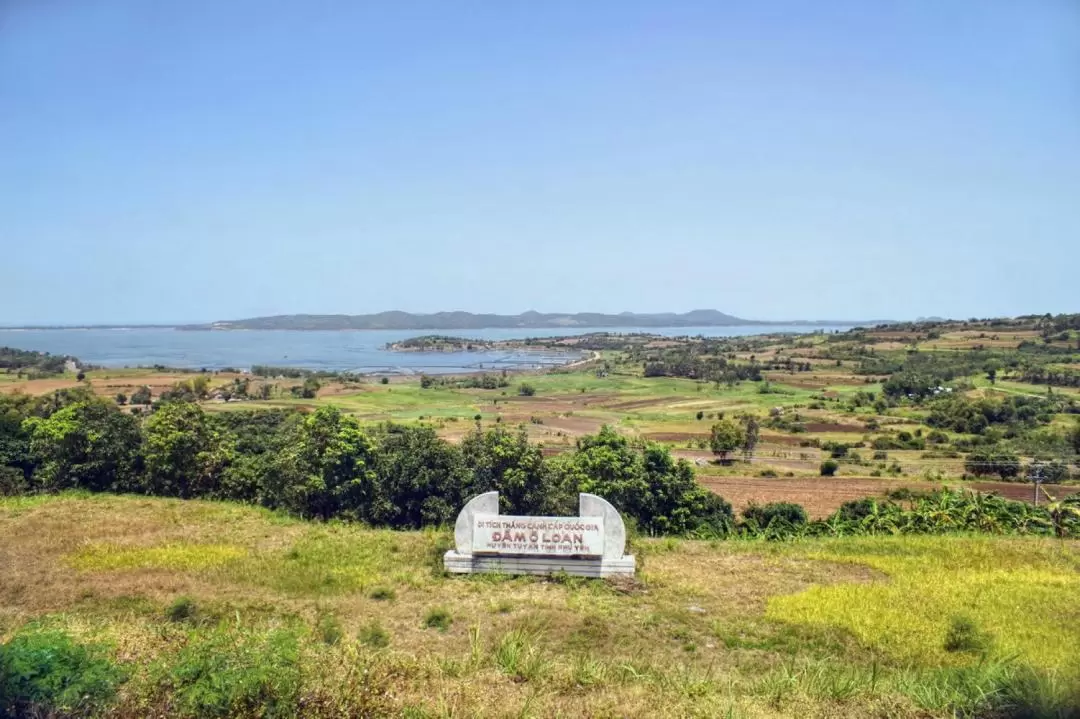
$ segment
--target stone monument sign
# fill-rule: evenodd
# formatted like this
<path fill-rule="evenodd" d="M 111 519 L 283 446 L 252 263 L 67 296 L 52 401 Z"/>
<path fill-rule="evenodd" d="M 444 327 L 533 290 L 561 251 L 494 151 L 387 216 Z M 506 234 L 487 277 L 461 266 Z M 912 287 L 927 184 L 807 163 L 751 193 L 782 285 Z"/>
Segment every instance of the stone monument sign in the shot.
<path fill-rule="evenodd" d="M 459 513 L 455 526 L 455 548 L 444 555 L 444 568 L 453 573 L 496 572 L 514 574 L 548 574 L 560 572 L 575 576 L 602 577 L 635 573 L 635 557 L 624 555 L 626 539 L 625 526 L 617 510 L 600 496 L 584 493 L 579 494 L 579 516 L 573 517 L 512 516 L 499 514 L 498 493 L 493 491 L 473 497 Z"/>

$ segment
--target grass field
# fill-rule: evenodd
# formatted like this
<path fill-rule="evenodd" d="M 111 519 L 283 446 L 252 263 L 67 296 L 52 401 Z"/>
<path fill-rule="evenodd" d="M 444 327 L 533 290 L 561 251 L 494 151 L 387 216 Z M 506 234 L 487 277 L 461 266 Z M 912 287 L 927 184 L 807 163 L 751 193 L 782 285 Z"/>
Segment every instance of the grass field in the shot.
<path fill-rule="evenodd" d="M 980 716 L 1012 706 L 1003 716 L 1070 716 L 1080 675 L 1074 656 L 1080 636 L 1080 544 L 1046 539 L 971 537 L 871 537 L 784 543 L 633 540 L 642 569 L 636 581 L 615 583 L 588 580 L 443 576 L 438 557 L 451 540 L 445 531 L 395 532 L 338 524 L 312 524 L 233 504 L 126 497 L 64 495 L 0 500 L 0 637 L 7 640 L 59 631 L 102 649 L 127 677 L 112 705 L 113 716 L 222 716 L 229 712 L 247 716 L 520 716 L 945 717 L 961 711 Z M 977 645 L 945 650 L 950 627 L 970 619 Z"/>

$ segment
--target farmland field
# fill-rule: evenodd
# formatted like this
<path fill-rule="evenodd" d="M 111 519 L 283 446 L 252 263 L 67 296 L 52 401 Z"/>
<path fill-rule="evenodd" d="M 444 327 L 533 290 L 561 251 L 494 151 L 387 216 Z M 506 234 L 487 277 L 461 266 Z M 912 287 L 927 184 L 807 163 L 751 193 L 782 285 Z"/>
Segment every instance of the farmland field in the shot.
<path fill-rule="evenodd" d="M 100 495 L 0 499 L 0 633 L 12 642 L 61 636 L 90 647 L 121 671 L 109 704 L 111 716 L 206 716 L 270 705 L 272 715 L 344 716 L 673 716 L 942 717 L 1012 706 L 1016 716 L 1065 716 L 1078 699 L 1075 648 L 1080 638 L 1080 544 L 1049 539 L 970 537 L 870 537 L 774 543 L 638 539 L 632 543 L 643 569 L 633 582 L 614 583 L 491 576 L 443 577 L 437 558 L 450 539 L 443 531 L 398 532 L 338 524 L 314 524 L 234 504 Z M 973 623 L 982 638 L 978 649 L 946 649 L 950 628 L 960 621 Z"/>

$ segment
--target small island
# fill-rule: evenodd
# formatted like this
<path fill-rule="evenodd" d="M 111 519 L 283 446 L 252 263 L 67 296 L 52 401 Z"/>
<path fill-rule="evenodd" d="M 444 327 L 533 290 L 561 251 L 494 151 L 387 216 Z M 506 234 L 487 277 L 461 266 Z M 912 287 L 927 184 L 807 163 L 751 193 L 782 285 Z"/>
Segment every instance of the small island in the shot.
<path fill-rule="evenodd" d="M 386 344 L 385 348 L 392 351 L 407 352 L 443 352 L 484 351 L 494 349 L 501 343 L 476 339 L 437 335 L 426 335 L 406 339 L 398 342 Z"/>

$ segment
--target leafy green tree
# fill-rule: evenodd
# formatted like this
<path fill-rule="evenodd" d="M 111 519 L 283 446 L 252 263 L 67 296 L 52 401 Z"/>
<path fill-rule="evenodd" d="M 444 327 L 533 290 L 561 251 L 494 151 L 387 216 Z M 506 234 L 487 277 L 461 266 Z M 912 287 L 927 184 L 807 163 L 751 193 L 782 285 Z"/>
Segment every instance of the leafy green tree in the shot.
<path fill-rule="evenodd" d="M 558 475 L 545 465 L 540 447 L 529 442 L 525 428 L 520 426 L 515 433 L 499 425 L 485 432 L 478 427 L 467 435 L 461 445 L 464 464 L 472 473 L 472 492 L 477 494 L 493 490 L 499 491 L 501 511 L 510 514 L 522 514 L 549 515 L 572 510 L 572 500 L 566 488 L 560 484 Z"/>
<path fill-rule="evenodd" d="M 34 402 L 31 398 L 21 394 L 5 395 L 0 394 L 0 467 L 10 467 L 26 478 L 32 474 L 35 463 L 31 453 L 30 434 L 23 421 L 30 415 Z M 12 487 L 16 482 L 11 479 Z"/>
<path fill-rule="evenodd" d="M 633 449 L 628 440 L 606 424 L 596 435 L 588 435 L 577 439 L 577 448 L 564 468 L 569 474 L 569 483 L 579 491 L 596 494 L 608 500 L 621 511 L 638 518 L 646 515 L 647 503 L 646 499 L 649 489 L 643 466 L 641 454 Z"/>
<path fill-rule="evenodd" d="M 725 461 L 729 453 L 739 448 L 745 440 L 745 433 L 738 423 L 730 419 L 725 419 L 711 426 L 710 447 L 712 452 L 720 457 L 721 461 Z"/>
<path fill-rule="evenodd" d="M 294 421 L 286 427 L 278 449 L 272 452 L 260 490 L 260 500 L 266 505 L 285 508 L 304 517 L 367 519 L 376 496 L 375 446 L 371 437 L 362 430 L 358 421 L 333 407 L 322 407 L 298 421 Z"/>
<path fill-rule="evenodd" d="M 135 390 L 130 397 L 131 404 L 136 405 L 147 405 L 151 404 L 152 396 L 149 386 L 144 385 Z"/>
<path fill-rule="evenodd" d="M 156 495 L 184 497 L 215 496 L 219 489 L 219 483 L 231 453 L 227 443 L 202 409 L 196 404 L 188 402 L 165 402 L 147 420 L 145 426 L 145 443 L 146 487 L 149 492 Z"/>
<path fill-rule="evenodd" d="M 716 494 L 699 485 L 696 481 L 692 467 L 684 460 L 675 460 L 667 448 L 657 444 L 647 444 L 643 451 L 643 466 L 649 491 L 644 500 L 644 511 L 638 519 L 640 528 L 653 533 L 676 534 L 694 533 L 709 536 L 724 535 L 732 528 L 734 516 L 731 505 Z"/>
<path fill-rule="evenodd" d="M 115 400 L 118 406 L 122 406 L 126 405 L 128 400 L 127 396 L 123 393 L 119 393 L 115 396 Z"/>
<path fill-rule="evenodd" d="M 1015 478 L 1020 474 L 1021 466 L 1019 458 L 1014 454 L 1006 450 L 991 449 L 983 448 L 970 453 L 965 460 L 965 470 L 976 476 L 983 476 L 997 474 L 1004 480 Z"/>
<path fill-rule="evenodd" d="M 835 475 L 840 465 L 834 459 L 828 459 L 820 464 L 820 475 L 830 477 Z"/>
<path fill-rule="evenodd" d="M 377 475 L 376 497 L 371 505 L 369 519 L 373 523 L 402 528 L 415 528 L 452 522 L 470 493 L 471 479 L 458 448 L 440 439 L 432 428 L 387 424 L 376 433 L 377 453 L 376 471 Z"/>
<path fill-rule="evenodd" d="M 752 458 L 754 451 L 759 441 L 760 433 L 759 423 L 755 417 L 751 416 L 746 419 L 744 437 L 742 445 L 743 453 L 747 460 Z"/>
<path fill-rule="evenodd" d="M 34 476 L 35 484 L 46 491 L 80 488 L 93 491 L 128 490 L 133 488 L 139 471 L 141 442 L 138 420 L 120 411 L 114 403 L 98 399 L 92 399 L 69 405 L 45 418 L 31 416 L 23 424 L 30 437 L 30 451 L 37 468 Z"/>
<path fill-rule="evenodd" d="M 723 533 L 731 526 L 732 508 L 718 496 L 696 484 L 691 466 L 684 461 L 675 462 L 667 448 L 651 444 L 639 449 L 608 426 L 603 426 L 598 434 L 583 437 L 578 440 L 577 451 L 559 463 L 558 467 L 567 477 L 567 485 L 576 487 L 577 491 L 596 494 L 605 498 L 626 515 L 634 519 L 640 528 L 651 533 L 671 532 L 676 533 L 699 532 L 712 535 Z"/>
<path fill-rule="evenodd" d="M 431 376 L 426 374 L 422 374 L 420 378 L 420 387 L 423 389 L 427 389 L 435 386 L 436 382 L 435 378 Z"/>
<path fill-rule="evenodd" d="M 524 382 L 519 385 L 518 392 L 519 395 L 522 396 L 530 397 L 535 395 L 536 391 L 535 387 L 532 385 Z"/>

